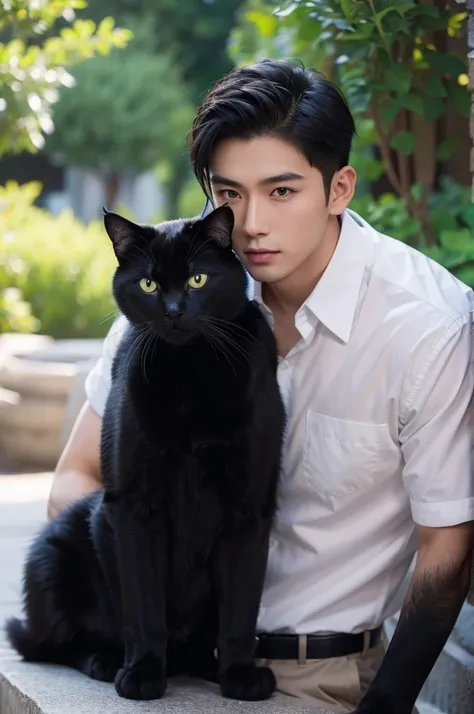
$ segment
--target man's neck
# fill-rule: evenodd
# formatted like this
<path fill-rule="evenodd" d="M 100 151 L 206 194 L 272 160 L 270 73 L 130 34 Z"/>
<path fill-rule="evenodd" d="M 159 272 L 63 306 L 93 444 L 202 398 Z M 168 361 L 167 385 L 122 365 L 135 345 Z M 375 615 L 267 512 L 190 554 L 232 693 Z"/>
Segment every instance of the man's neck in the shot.
<path fill-rule="evenodd" d="M 299 309 L 313 291 L 330 262 L 338 241 L 340 233 L 340 222 L 336 216 L 333 221 L 329 222 L 323 239 L 317 249 L 291 274 L 281 281 L 269 284 L 262 284 L 262 298 L 268 308 L 284 317 L 294 316 Z"/>

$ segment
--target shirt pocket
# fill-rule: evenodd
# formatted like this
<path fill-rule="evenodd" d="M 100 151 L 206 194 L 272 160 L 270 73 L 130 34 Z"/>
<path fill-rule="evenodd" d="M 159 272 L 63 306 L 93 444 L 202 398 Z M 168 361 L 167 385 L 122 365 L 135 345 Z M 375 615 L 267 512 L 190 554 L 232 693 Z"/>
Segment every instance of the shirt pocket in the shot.
<path fill-rule="evenodd" d="M 391 471 L 389 464 L 394 462 L 394 457 L 398 451 L 391 437 L 387 423 L 377 424 L 349 421 L 306 410 L 306 424 L 304 466 L 304 476 L 311 488 L 318 493 L 323 502 L 334 510 L 352 500 L 365 490 L 369 488 L 380 478 L 385 478 Z"/>

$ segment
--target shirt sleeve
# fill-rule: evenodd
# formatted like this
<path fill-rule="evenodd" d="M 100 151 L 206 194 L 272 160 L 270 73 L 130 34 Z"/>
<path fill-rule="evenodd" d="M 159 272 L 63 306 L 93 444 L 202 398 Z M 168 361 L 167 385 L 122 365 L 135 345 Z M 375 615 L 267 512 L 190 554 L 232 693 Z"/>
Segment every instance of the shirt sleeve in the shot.
<path fill-rule="evenodd" d="M 472 398 L 474 387 L 473 342 L 472 314 L 468 313 L 453 322 L 431 341 L 430 349 L 425 351 L 425 357 L 408 396 L 402 416 L 399 437 L 404 460 L 403 480 L 411 502 L 412 515 L 415 522 L 421 526 L 434 527 L 450 526 L 474 520 L 473 424 L 473 405 Z"/>
<path fill-rule="evenodd" d="M 88 374 L 85 381 L 85 390 L 87 398 L 92 408 L 101 418 L 104 414 L 105 406 L 111 383 L 111 376 L 113 360 L 127 321 L 125 317 L 121 315 L 116 319 L 104 340 L 101 356 Z"/>

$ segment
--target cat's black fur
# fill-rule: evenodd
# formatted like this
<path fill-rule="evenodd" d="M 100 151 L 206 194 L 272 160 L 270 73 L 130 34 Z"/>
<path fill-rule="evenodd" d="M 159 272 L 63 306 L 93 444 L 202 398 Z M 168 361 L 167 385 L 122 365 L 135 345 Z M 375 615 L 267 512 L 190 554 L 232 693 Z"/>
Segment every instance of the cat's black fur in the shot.
<path fill-rule="evenodd" d="M 103 489 L 69 507 L 41 531 L 29 551 L 25 568 L 25 621 L 10 619 L 6 629 L 11 644 L 27 660 L 66 664 L 100 680 L 113 681 L 119 695 L 134 699 L 160 698 L 165 692 L 167 675 L 185 673 L 217 680 L 225 697 L 262 700 L 274 692 L 275 680 L 269 668 L 254 666 L 256 622 L 267 559 L 269 533 L 275 510 L 284 414 L 276 379 L 276 349 L 273 335 L 258 307 L 246 298 L 246 273 L 231 248 L 233 213 L 229 207 L 221 207 L 202 220 L 182 220 L 153 227 L 136 225 L 115 214 L 105 212 L 105 224 L 119 262 L 112 289 L 119 308 L 129 321 L 114 361 L 112 384 L 103 419 L 101 450 Z M 157 290 L 148 294 L 139 287 L 141 278 L 156 280 Z M 188 287 L 189 277 L 207 274 L 205 286 Z"/>

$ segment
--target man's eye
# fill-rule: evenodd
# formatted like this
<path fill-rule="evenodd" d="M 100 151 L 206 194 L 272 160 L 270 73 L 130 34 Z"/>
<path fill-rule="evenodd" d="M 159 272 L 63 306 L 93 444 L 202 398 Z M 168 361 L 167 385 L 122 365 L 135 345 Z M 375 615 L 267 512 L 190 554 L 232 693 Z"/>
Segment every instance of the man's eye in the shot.
<path fill-rule="evenodd" d="M 284 197 L 289 195 L 295 192 L 291 189 L 286 187 L 277 187 L 273 193 L 280 197 Z"/>
<path fill-rule="evenodd" d="M 227 189 L 222 192 L 224 196 L 225 197 L 231 200 L 239 197 L 239 195 L 237 191 L 231 189 Z"/>

